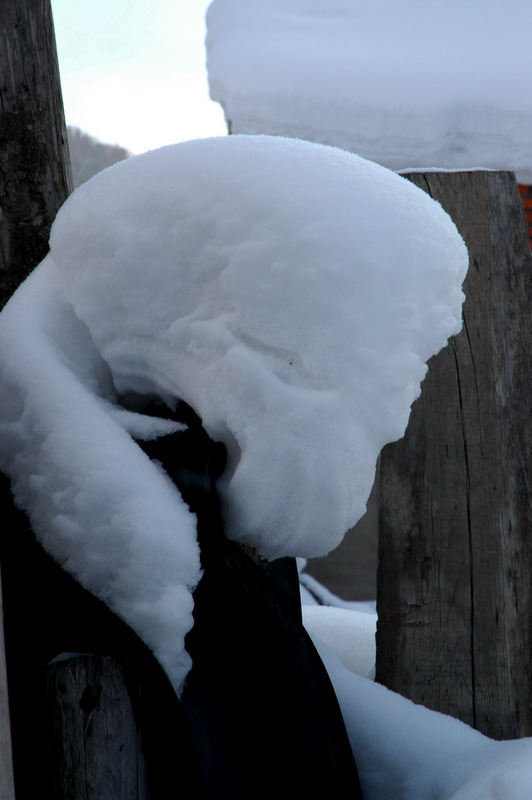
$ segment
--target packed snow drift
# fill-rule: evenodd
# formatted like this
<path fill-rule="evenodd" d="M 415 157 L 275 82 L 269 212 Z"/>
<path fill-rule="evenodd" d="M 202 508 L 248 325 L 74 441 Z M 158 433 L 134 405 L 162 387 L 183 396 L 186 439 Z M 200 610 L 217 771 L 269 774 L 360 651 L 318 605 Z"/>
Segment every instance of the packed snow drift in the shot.
<path fill-rule="evenodd" d="M 520 182 L 532 184 L 532 95 L 528 77 L 531 71 L 530 34 L 532 27 L 532 4 L 527 0 L 430 0 L 379 0 L 214 0 L 207 13 L 208 71 L 211 97 L 221 103 L 233 133 L 258 133 L 292 136 L 342 147 L 394 169 L 439 167 L 461 169 L 480 167 L 515 171 Z"/>

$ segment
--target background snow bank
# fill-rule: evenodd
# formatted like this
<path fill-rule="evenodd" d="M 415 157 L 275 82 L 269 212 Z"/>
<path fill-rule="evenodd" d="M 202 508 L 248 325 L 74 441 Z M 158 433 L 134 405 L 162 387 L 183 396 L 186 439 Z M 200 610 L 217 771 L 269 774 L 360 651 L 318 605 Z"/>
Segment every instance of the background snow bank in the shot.
<path fill-rule="evenodd" d="M 468 255 L 456 228 L 440 206 L 406 180 L 351 154 L 312 143 L 266 137 L 226 137 L 171 146 L 119 163 L 79 188 L 60 210 L 51 234 L 51 254 L 19 289 L 0 316 L 0 467 L 11 476 L 17 502 L 27 510 L 43 546 L 72 574 L 122 616 L 154 650 L 179 690 L 189 666 L 182 639 L 192 624 L 192 590 L 201 575 L 193 520 L 168 478 L 140 450 L 129 436 L 152 437 L 176 427 L 120 409 L 116 393 L 156 396 L 172 406 L 181 397 L 199 413 L 209 434 L 229 447 L 229 467 L 221 484 L 228 534 L 257 547 L 263 555 L 315 555 L 333 548 L 364 510 L 380 448 L 402 434 L 426 368 L 424 362 L 461 327 L 462 284 Z"/>
<path fill-rule="evenodd" d="M 208 68 L 211 97 L 221 103 L 234 133 L 260 133 L 293 136 L 339 146 L 395 169 L 432 166 L 463 169 L 479 167 L 514 170 L 522 183 L 532 183 L 532 95 L 527 77 L 531 73 L 530 34 L 532 27 L 532 6 L 528 0 L 430 0 L 378 0 L 215 0 L 208 9 Z"/>

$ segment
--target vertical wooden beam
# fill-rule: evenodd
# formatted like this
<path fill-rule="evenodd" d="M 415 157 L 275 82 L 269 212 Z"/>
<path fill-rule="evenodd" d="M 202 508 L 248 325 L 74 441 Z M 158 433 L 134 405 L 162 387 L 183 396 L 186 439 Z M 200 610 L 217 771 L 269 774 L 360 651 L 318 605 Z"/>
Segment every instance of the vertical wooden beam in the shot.
<path fill-rule="evenodd" d="M 464 328 L 431 363 L 404 439 L 385 448 L 380 460 L 380 560 L 378 584 L 377 680 L 419 703 L 458 717 L 496 739 L 532 735 L 532 313 L 532 260 L 521 202 L 513 173 L 483 172 L 413 174 L 407 177 L 434 197 L 452 217 L 469 247 L 470 266 L 465 285 Z"/>
<path fill-rule="evenodd" d="M 71 179 L 52 18 L 49 0 L 3 0 L 0 4 L 0 309 L 20 283 L 46 254 L 50 227 L 58 209 L 70 191 Z M 4 800 L 14 799 L 13 775 L 4 642 L 3 617 L 0 613 L 0 797 Z M 2 482 L 0 501 L 4 520 L 9 516 L 12 503 L 11 495 Z M 3 534 L 16 535 L 15 530 Z"/>
<path fill-rule="evenodd" d="M 132 702 L 126 687 L 124 672 L 118 662 L 108 656 L 81 655 L 53 662 L 48 669 L 49 719 L 48 745 L 50 762 L 54 767 L 51 776 L 51 797 L 87 800 L 94 798 L 134 798 L 138 800 L 148 800 L 149 792 L 146 774 L 146 765 Z"/>
<path fill-rule="evenodd" d="M 51 9 L 49 0 L 3 0 L 0 4 L 0 308 L 19 284 L 47 253 L 50 227 L 58 209 L 71 190 L 70 166 Z"/>

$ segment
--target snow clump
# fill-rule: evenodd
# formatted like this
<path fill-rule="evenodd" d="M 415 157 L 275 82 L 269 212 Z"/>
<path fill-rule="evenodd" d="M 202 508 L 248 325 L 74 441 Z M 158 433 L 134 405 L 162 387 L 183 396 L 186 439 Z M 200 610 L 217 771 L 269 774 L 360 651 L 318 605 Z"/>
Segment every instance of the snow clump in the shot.
<path fill-rule="evenodd" d="M 152 648 L 179 690 L 190 666 L 183 638 L 192 625 L 192 592 L 201 574 L 194 519 L 167 476 L 140 449 L 132 438 L 152 438 L 175 429 L 175 424 L 128 412 L 119 405 L 120 396 L 133 394 L 160 399 L 172 408 L 180 398 L 197 410 L 210 437 L 226 443 L 229 459 L 220 487 L 228 537 L 250 544 L 266 557 L 319 555 L 332 549 L 363 513 L 381 447 L 404 433 L 412 401 L 418 396 L 428 360 L 461 327 L 462 283 L 467 265 L 467 251 L 452 221 L 436 202 L 406 180 L 373 163 L 331 147 L 282 138 L 239 136 L 193 141 L 153 151 L 115 165 L 80 187 L 61 208 L 51 233 L 51 252 L 13 296 L 0 316 L 0 468 L 10 476 L 17 503 L 27 511 L 38 539 L 60 564 L 126 620 Z"/>
<path fill-rule="evenodd" d="M 241 136 L 195 141 L 154 151 L 114 167 L 80 189 L 61 209 L 51 235 L 51 256 L 74 312 L 87 326 L 96 347 L 110 369 L 117 392 L 159 396 L 171 406 L 180 397 L 196 410 L 211 437 L 226 444 L 230 462 L 220 485 L 229 536 L 253 546 L 265 557 L 322 555 L 338 544 L 349 527 L 362 515 L 373 480 L 376 458 L 383 445 L 402 436 L 426 369 L 425 362 L 461 329 L 462 283 L 467 266 L 467 251 L 451 220 L 438 204 L 409 182 L 372 163 L 337 149 L 282 138 Z"/>

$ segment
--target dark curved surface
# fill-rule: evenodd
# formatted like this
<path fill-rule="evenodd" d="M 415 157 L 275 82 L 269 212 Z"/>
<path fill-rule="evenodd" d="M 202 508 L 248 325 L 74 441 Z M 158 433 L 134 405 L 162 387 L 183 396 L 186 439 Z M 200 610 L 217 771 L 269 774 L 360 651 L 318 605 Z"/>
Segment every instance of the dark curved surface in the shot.
<path fill-rule="evenodd" d="M 47 666 L 52 659 L 64 652 L 110 655 L 122 665 L 143 737 L 143 745 L 149 770 L 152 800 L 167 800 L 185 786 L 191 799 L 200 797 L 198 759 L 181 706 L 164 672 L 148 648 L 124 622 L 62 570 L 35 540 L 25 515 L 7 502 L 3 510 L 6 523 L 0 541 L 5 636 L 16 795 L 17 800 L 34 800 L 38 798 L 57 800 L 77 800 L 73 798 L 54 798 L 49 786 L 47 684 Z M 5 490 L 1 496 L 10 498 L 6 479 L 0 475 Z"/>
<path fill-rule="evenodd" d="M 123 664 L 145 744 L 153 800 L 173 797 L 239 800 L 258 800 L 274 795 L 319 797 L 325 800 L 357 800 L 361 795 L 358 777 L 337 700 L 323 664 L 302 625 L 297 573 L 293 558 L 269 562 L 256 561 L 224 536 L 214 483 L 225 463 L 224 447 L 209 440 L 193 410 L 180 403 L 175 416 L 189 424 L 189 430 L 139 445 L 153 458 L 160 460 L 197 516 L 204 575 L 195 593 L 194 627 L 185 641 L 193 662 L 180 703 L 155 658 L 128 626 L 69 576 L 37 545 L 24 515 L 12 506 L 7 509 L 7 532 L 0 538 L 6 638 L 17 800 L 46 796 L 46 665 L 62 651 L 111 655 Z M 152 406 L 149 413 L 171 416 L 167 408 Z"/>
<path fill-rule="evenodd" d="M 302 624 L 298 577 L 295 559 L 285 558 L 270 562 L 251 558 L 243 549 L 223 536 L 220 509 L 214 483 L 224 467 L 223 447 L 210 441 L 196 416 L 178 408 L 177 413 L 189 426 L 187 432 L 166 437 L 141 446 L 161 462 L 198 518 L 198 530 L 204 575 L 195 593 L 194 626 L 185 643 L 194 663 L 180 700 L 199 754 L 202 798 L 260 799 L 274 796 L 319 797 L 325 800 L 354 800 L 361 797 L 360 784 L 339 706 L 326 670 Z M 194 470 L 190 470 L 191 458 L 182 459 L 181 454 L 188 449 L 194 457 Z"/>

